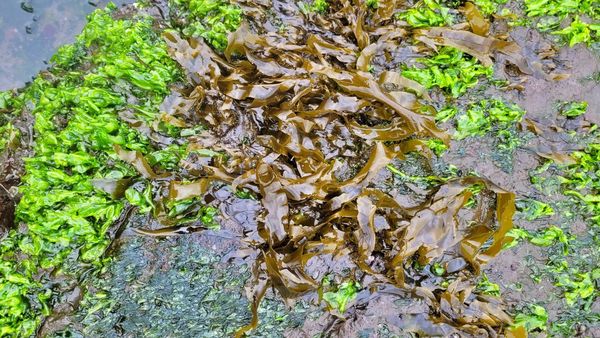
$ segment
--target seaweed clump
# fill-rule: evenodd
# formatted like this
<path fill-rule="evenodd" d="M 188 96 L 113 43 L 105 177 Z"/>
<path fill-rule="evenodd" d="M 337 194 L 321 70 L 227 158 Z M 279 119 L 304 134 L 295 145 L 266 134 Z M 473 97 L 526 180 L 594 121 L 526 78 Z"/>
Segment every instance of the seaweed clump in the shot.
<path fill-rule="evenodd" d="M 459 50 L 451 47 L 443 47 L 436 54 L 431 57 L 418 59 L 416 61 L 422 64 L 425 68 L 411 67 L 407 67 L 402 70 L 402 75 L 419 83 L 429 89 L 436 87 L 443 90 L 454 98 L 457 98 L 471 88 L 478 84 L 479 78 L 484 77 L 491 77 L 493 70 L 492 68 L 483 66 L 473 57 L 466 55 Z"/>
<path fill-rule="evenodd" d="M 547 316 L 541 316 L 546 310 L 540 305 L 533 305 L 521 315 L 517 316 L 530 330 L 547 331 L 553 335 L 569 336 L 575 334 L 579 327 L 598 324 L 599 319 L 592 306 L 600 294 L 597 283 L 600 276 L 600 270 L 595 262 L 600 261 L 600 251 L 596 249 L 600 246 L 598 194 L 599 193 L 598 176 L 599 145 L 593 142 L 581 149 L 571 153 L 568 161 L 550 161 L 531 173 L 531 179 L 538 189 L 543 191 L 542 184 L 547 187 L 556 184 L 558 192 L 565 200 L 552 207 L 544 202 L 527 199 L 516 203 L 524 218 L 531 221 L 546 218 L 554 214 L 560 215 L 563 225 L 549 225 L 535 231 L 530 231 L 518 228 L 510 230 L 508 236 L 515 239 L 506 248 L 516 246 L 519 240 L 525 240 L 536 246 L 547 247 L 548 257 L 544 265 L 532 267 L 537 272 L 531 276 L 535 281 L 540 282 L 544 276 L 556 287 L 560 298 L 556 302 L 564 302 L 565 311 L 547 325 Z M 572 225 L 576 222 L 587 223 L 588 227 L 578 233 L 574 233 Z M 552 179 L 546 178 L 549 173 L 553 175 Z M 542 323 L 535 318 L 545 318 Z M 597 137 L 595 133 L 591 131 L 592 137 Z"/>
<path fill-rule="evenodd" d="M 202 136 L 190 140 L 190 147 L 227 153 L 225 157 L 213 158 L 198 171 L 194 184 L 209 182 L 230 184 L 233 191 L 248 191 L 259 200 L 263 208 L 258 218 L 258 226 L 244 234 L 248 246 L 253 249 L 253 320 L 238 332 L 239 337 L 258 325 L 258 305 L 271 286 L 287 301 L 321 289 L 325 275 L 311 269 L 310 261 L 324 257 L 349 257 L 348 269 L 357 271 L 357 276 L 328 291 L 325 301 L 339 312 L 359 288 L 357 279 L 370 281 L 360 286 L 374 288 L 383 285 L 418 295 L 431 305 L 433 319 L 471 333 L 483 328 L 500 330 L 512 322 L 498 298 L 472 293 L 480 266 L 496 255 L 511 238 L 507 237 L 515 210 L 514 195 L 484 179 L 471 176 L 434 182 L 418 203 L 402 201 L 394 192 L 377 189 L 385 170 L 394 159 L 403 159 L 413 151 L 427 155 L 432 138 L 446 145 L 451 137 L 435 125 L 435 118 L 426 102 L 430 99 L 426 86 L 392 70 L 381 71 L 377 78 L 370 69 L 372 60 L 395 49 L 410 33 L 395 28 L 402 23 L 391 21 L 395 11 L 388 2 L 379 2 L 377 9 L 341 1 L 328 3 L 327 15 L 308 12 L 291 3 L 281 4 L 281 16 L 296 13 L 293 19 L 307 29 L 283 28 L 268 23 L 274 9 L 257 6 L 249 22 L 231 34 L 222 56 L 216 53 L 202 40 L 185 38 L 171 31 L 165 34 L 171 55 L 185 70 L 194 95 L 182 94 L 180 99 L 188 110 L 180 110 L 176 116 L 184 120 L 194 115 L 207 129 Z M 421 48 L 430 53 L 438 46 L 443 46 L 438 66 L 450 57 L 461 61 L 467 52 L 470 67 L 477 65 L 483 74 L 490 75 L 491 53 L 501 50 L 510 61 L 528 71 L 515 43 L 478 35 L 468 30 L 434 27 L 414 31 L 415 36 L 427 41 Z M 475 74 L 453 80 L 456 96 L 474 84 Z M 343 162 L 357 163 L 353 172 L 342 175 Z M 472 314 L 467 321 L 460 315 L 466 311 Z M 436 283 L 424 282 L 434 278 Z"/>
<path fill-rule="evenodd" d="M 113 197 L 95 186 L 96 179 L 117 182 L 129 176 L 137 176 L 133 168 L 120 161 L 114 149 L 115 145 L 134 151 L 147 152 L 151 149 L 149 138 L 131 127 L 118 116 L 126 112 L 155 114 L 159 105 L 169 90 L 169 85 L 179 77 L 177 65 L 168 57 L 164 43 L 152 28 L 152 19 L 143 17 L 133 20 L 117 20 L 112 18 L 113 7 L 90 14 L 86 26 L 75 44 L 62 47 L 52 60 L 54 64 L 50 71 L 39 75 L 23 95 L 23 101 L 32 106 L 35 119 L 35 155 L 25 160 L 26 173 L 19 189 L 22 196 L 16 210 L 16 220 L 27 225 L 25 229 L 12 229 L 2 241 L 0 252 L 2 259 L 0 273 L 0 336 L 29 336 L 35 331 L 43 316 L 50 314 L 53 295 L 49 274 L 75 276 L 87 267 L 101 264 L 110 239 L 107 234 L 124 209 L 124 200 Z"/>
<path fill-rule="evenodd" d="M 583 43 L 588 45 L 600 41 L 600 8 L 595 0 L 582 0 L 570 1 L 548 0 L 524 0 L 525 12 L 528 17 L 538 18 L 536 27 L 542 31 L 546 31 L 556 35 L 563 36 L 565 41 L 567 41 L 571 47 L 579 43 Z"/>
<path fill-rule="evenodd" d="M 176 23 L 187 36 L 201 37 L 218 50 L 223 50 L 227 44 L 227 35 L 238 28 L 242 20 L 242 11 L 238 6 L 230 4 L 227 0 L 171 0 L 170 7 L 175 16 L 179 16 L 182 22 Z"/>

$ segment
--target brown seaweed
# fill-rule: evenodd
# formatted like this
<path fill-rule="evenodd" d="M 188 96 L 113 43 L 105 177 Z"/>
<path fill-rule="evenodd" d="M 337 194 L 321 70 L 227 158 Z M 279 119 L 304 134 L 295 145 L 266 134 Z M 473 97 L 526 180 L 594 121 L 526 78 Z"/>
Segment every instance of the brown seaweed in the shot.
<path fill-rule="evenodd" d="M 257 228 L 247 235 L 246 244 L 253 249 L 252 321 L 236 333 L 241 336 L 258 325 L 258 304 L 271 286 L 288 302 L 318 289 L 319 283 L 308 267 L 311 260 L 326 255 L 349 258 L 354 268 L 372 281 L 367 287 L 374 291 L 387 284 L 424 299 L 432 308 L 431 320 L 451 325 L 473 335 L 480 330 L 500 330 L 512 322 L 499 299 L 475 293 L 473 281 L 481 266 L 495 256 L 510 239 L 505 235 L 512 227 L 515 195 L 484 179 L 471 177 L 442 181 L 431 189 L 423 191 L 422 201 L 410 204 L 393 194 L 375 188 L 391 162 L 415 151 L 431 156 L 424 139 L 435 138 L 448 142 L 449 135 L 437 127 L 424 102 L 432 100 L 426 88 L 392 70 L 384 70 L 376 76 L 368 70 L 373 59 L 398 45 L 409 34 L 389 20 L 402 1 L 380 1 L 376 12 L 366 11 L 364 5 L 339 0 L 330 4 L 330 16 L 286 13 L 292 22 L 305 23 L 305 28 L 293 27 L 286 33 L 262 24 L 267 18 L 266 9 L 256 8 L 248 22 L 229 36 L 229 44 L 221 57 L 200 40 L 183 38 L 172 32 L 164 35 L 172 56 L 184 69 L 195 90 L 169 97 L 163 106 L 163 121 L 185 126 L 192 119 L 209 127 L 202 135 L 191 139 L 190 147 L 223 151 L 229 156 L 213 159 L 191 171 L 193 183 L 170 182 L 168 198 L 174 200 L 203 196 L 213 180 L 231 184 L 233 190 L 244 189 L 256 193 L 262 206 Z M 438 27 L 414 31 L 414 37 L 433 50 L 437 45 L 452 46 L 474 56 L 485 65 L 492 65 L 495 53 L 502 53 L 524 73 L 532 73 L 515 43 L 488 36 L 489 24 L 472 4 L 467 3 L 463 9 L 471 31 Z M 421 268 L 433 264 L 449 266 L 458 261 L 466 263 L 454 280 L 445 288 L 420 282 L 426 276 Z M 155 176 L 146 163 L 133 152 L 118 150 L 119 156 L 149 177 Z M 343 179 L 338 177 L 344 162 L 359 163 L 357 170 Z M 470 189 L 475 184 L 485 188 L 474 197 Z M 469 200 L 476 200 L 475 208 L 466 208 Z"/>
<path fill-rule="evenodd" d="M 123 161 L 130 164 L 139 172 L 142 177 L 146 178 L 151 179 L 159 177 L 154 171 L 142 154 L 138 151 L 129 151 L 122 149 L 119 145 L 115 145 L 114 149 L 119 158 Z"/>
<path fill-rule="evenodd" d="M 518 67 L 521 72 L 525 74 L 532 74 L 533 72 L 525 57 L 521 54 L 519 46 L 514 42 L 510 42 L 491 37 L 484 37 L 471 32 L 442 27 L 435 27 L 425 30 L 420 30 L 417 34 L 417 38 L 425 42 L 432 42 L 433 44 L 453 47 L 459 49 L 476 58 L 484 65 L 489 66 L 493 65 L 492 56 L 494 52 L 504 54 L 508 60 Z"/>
<path fill-rule="evenodd" d="M 473 33 L 482 36 L 487 36 L 489 32 L 490 27 L 490 23 L 482 14 L 479 10 L 474 4 L 470 2 L 465 2 L 463 9 L 464 14 L 467 19 Z"/>

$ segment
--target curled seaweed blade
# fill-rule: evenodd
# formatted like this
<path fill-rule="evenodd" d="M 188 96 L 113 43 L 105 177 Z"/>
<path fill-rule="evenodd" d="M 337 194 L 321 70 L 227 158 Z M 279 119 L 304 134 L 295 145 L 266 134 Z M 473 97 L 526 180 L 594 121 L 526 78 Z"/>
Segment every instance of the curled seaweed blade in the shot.
<path fill-rule="evenodd" d="M 376 237 L 374 223 L 374 219 L 376 208 L 375 206 L 368 197 L 361 196 L 357 198 L 357 219 L 359 227 L 356 231 L 355 234 L 358 244 L 359 254 L 363 259 L 368 258 L 372 253 L 375 248 L 376 242 Z"/>
<path fill-rule="evenodd" d="M 275 30 L 268 10 L 260 5 L 240 28 L 229 35 L 229 43 L 222 56 L 200 41 L 180 37 L 171 31 L 165 35 L 172 56 L 181 64 L 194 88 L 164 102 L 165 119 L 183 129 L 201 123 L 207 128 L 189 139 L 188 152 L 214 152 L 222 155 L 186 161 L 186 175 L 170 182 L 167 204 L 205 196 L 213 180 L 230 185 L 238 197 L 250 195 L 261 203 L 255 226 L 244 229 L 245 242 L 255 254 L 253 264 L 252 321 L 237 333 L 238 337 L 255 328 L 258 322 L 258 305 L 270 285 L 287 303 L 318 288 L 316 267 L 324 257 L 344 260 L 350 270 L 372 282 L 364 286 L 374 291 L 383 285 L 420 297 L 431 309 L 430 319 L 475 335 L 479 329 L 498 330 L 511 322 L 500 300 L 478 295 L 473 280 L 480 266 L 494 257 L 508 240 L 514 212 L 514 195 L 481 178 L 415 177 L 394 169 L 393 162 L 420 153 L 425 166 L 433 166 L 435 146 L 449 145 L 450 136 L 436 125 L 432 86 L 426 86 L 389 67 L 381 68 L 381 60 L 389 61 L 411 35 L 391 18 L 396 10 L 407 7 L 403 2 L 379 0 L 375 9 L 362 2 L 329 2 L 325 10 L 314 12 L 308 4 L 301 13 L 295 3 L 273 9 L 296 26 Z M 488 36 L 489 24 L 473 4 L 467 3 L 463 9 L 469 24 L 409 31 L 426 45 L 409 51 L 422 53 L 447 45 L 439 51 L 453 51 L 431 62 L 444 62 L 444 57 L 462 58 L 462 50 L 489 67 L 500 52 L 524 72 L 530 71 L 516 44 Z M 396 181 L 405 180 L 409 193 L 401 192 Z M 435 279 L 445 278 L 450 282 L 441 286 Z M 454 91 L 455 98 L 465 91 Z M 164 214 L 158 220 L 169 221 Z"/>
<path fill-rule="evenodd" d="M 265 259 L 266 271 L 270 278 L 272 284 L 286 301 L 290 302 L 298 296 L 306 293 L 317 289 L 318 284 L 310 277 L 305 274 L 300 266 L 287 263 L 277 257 L 279 255 L 273 249 L 269 249 L 265 254 Z M 301 253 L 303 249 L 303 245 L 297 250 Z"/>
<path fill-rule="evenodd" d="M 267 240 L 273 245 L 282 242 L 287 235 L 287 230 L 289 209 L 287 196 L 282 189 L 282 185 L 276 178 L 276 174 L 273 168 L 267 164 L 261 164 L 257 169 L 256 174 L 257 182 L 260 186 L 262 198 L 261 201 L 266 213 L 264 225 L 267 232 Z"/>
<path fill-rule="evenodd" d="M 114 145 L 114 149 L 118 156 L 121 160 L 130 164 L 145 178 L 152 179 L 157 178 L 160 176 L 157 175 L 144 157 L 143 154 L 138 151 L 129 151 L 125 150 L 118 145 Z"/>
<path fill-rule="evenodd" d="M 125 192 L 133 182 L 131 178 L 126 178 L 122 179 L 95 179 L 91 181 L 91 182 L 94 187 L 103 191 L 110 195 L 114 199 L 118 199 L 122 198 L 125 194 Z"/>
<path fill-rule="evenodd" d="M 490 182 L 484 181 L 479 182 L 486 184 L 488 188 L 496 194 L 496 208 L 495 215 L 499 226 L 497 230 L 493 231 L 488 227 L 481 225 L 475 228 L 464 241 L 461 246 L 461 251 L 466 258 L 477 268 L 488 261 L 499 253 L 504 245 L 512 240 L 507 234 L 509 230 L 514 226 L 512 220 L 516 211 L 515 198 L 515 194 L 504 190 Z M 492 240 L 492 244 L 482 252 L 479 251 L 488 240 Z"/>
<path fill-rule="evenodd" d="M 436 44 L 456 48 L 478 59 L 484 66 L 492 66 L 493 64 L 491 57 L 494 52 L 498 52 L 504 54 L 513 63 L 518 67 L 521 72 L 528 75 L 533 73 L 533 72 L 526 59 L 521 53 L 520 48 L 515 42 L 510 42 L 488 37 L 484 37 L 471 32 L 441 27 L 436 27 L 426 30 L 417 31 L 418 36 L 428 38 Z"/>
<path fill-rule="evenodd" d="M 334 192 L 337 191 L 341 192 L 340 194 L 329 201 L 330 209 L 333 210 L 337 210 L 345 203 L 352 200 L 360 195 L 364 187 L 366 187 L 378 172 L 391 162 L 395 155 L 392 151 L 387 148 L 383 143 L 377 142 L 371 153 L 369 159 L 363 168 L 352 178 L 340 183 L 330 183 L 324 187 L 325 190 Z"/>
<path fill-rule="evenodd" d="M 474 4 L 470 2 L 466 2 L 463 7 L 463 11 L 468 21 L 472 31 L 476 34 L 482 36 L 487 36 L 490 28 L 490 23 L 482 14 L 479 10 Z"/>
<path fill-rule="evenodd" d="M 425 133 L 443 140 L 448 141 L 449 139 L 448 135 L 442 131 L 438 129 L 434 122 L 433 117 L 419 114 L 408 109 L 399 104 L 394 97 L 384 91 L 370 73 L 359 72 L 353 73 L 338 71 L 332 68 L 313 65 L 310 68 L 312 72 L 324 75 L 335 81 L 340 87 L 359 98 L 375 100 L 393 109 L 406 121 L 408 130 L 416 132 Z"/>
<path fill-rule="evenodd" d="M 169 182 L 169 186 L 168 199 L 172 201 L 179 201 L 191 198 L 196 197 L 204 196 L 208 189 L 210 185 L 211 181 L 208 179 L 200 179 L 197 181 L 189 183 L 185 183 L 176 181 Z"/>

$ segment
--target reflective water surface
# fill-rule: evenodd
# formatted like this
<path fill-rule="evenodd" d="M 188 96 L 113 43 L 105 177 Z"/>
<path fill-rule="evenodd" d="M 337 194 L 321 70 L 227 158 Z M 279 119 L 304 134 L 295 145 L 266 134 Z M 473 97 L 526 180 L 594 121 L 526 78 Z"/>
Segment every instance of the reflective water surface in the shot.
<path fill-rule="evenodd" d="M 85 1 L 81 0 L 0 0 L 0 51 L 2 51 L 0 58 L 0 90 L 23 86 L 28 81 L 38 72 L 46 67 L 46 63 L 59 46 L 73 42 L 75 37 L 81 30 L 85 22 L 85 16 L 96 8 L 103 7 L 110 1 L 104 0 Z M 112 0 L 115 4 L 120 5 L 133 2 L 133 0 Z"/>

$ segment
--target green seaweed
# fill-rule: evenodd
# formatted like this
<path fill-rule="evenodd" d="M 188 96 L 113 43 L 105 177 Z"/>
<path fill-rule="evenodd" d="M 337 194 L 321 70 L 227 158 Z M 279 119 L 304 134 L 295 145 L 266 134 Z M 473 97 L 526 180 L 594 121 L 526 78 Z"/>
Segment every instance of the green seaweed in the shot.
<path fill-rule="evenodd" d="M 570 0 L 566 1 L 558 0 L 524 0 L 526 14 L 531 17 L 550 15 L 562 16 L 571 13 L 577 12 L 579 6 L 580 0 Z"/>
<path fill-rule="evenodd" d="M 545 194 L 561 194 L 568 198 L 564 201 L 556 204 L 556 212 L 566 224 L 574 224 L 579 218 L 589 224 L 588 229 L 575 235 L 568 235 L 556 227 L 552 227 L 535 235 L 521 229 L 516 229 L 519 233 L 511 232 L 510 237 L 530 240 L 532 244 L 549 247 L 547 264 L 541 270 L 558 289 L 566 304 L 568 310 L 551 324 L 550 329 L 551 335 L 573 336 L 580 325 L 592 325 L 600 320 L 591 310 L 592 305 L 599 295 L 597 284 L 600 273 L 595 262 L 599 259 L 600 252 L 597 248 L 600 243 L 598 232 L 598 201 L 599 181 L 598 174 L 599 144 L 591 143 L 584 149 L 570 154 L 576 163 L 568 164 L 554 164 L 551 160 L 530 173 L 533 182 L 540 191 L 552 186 L 551 190 L 545 190 Z M 559 105 L 559 111 L 563 113 L 573 108 L 577 111 L 571 115 L 578 115 L 585 110 L 585 104 L 577 102 L 564 102 Z M 560 243 L 562 250 L 556 246 Z"/>
<path fill-rule="evenodd" d="M 148 163 L 152 166 L 158 166 L 166 170 L 172 171 L 177 169 L 180 161 L 187 156 L 187 144 L 178 145 L 172 144 L 162 149 L 151 152 L 148 154 L 147 159 Z"/>
<path fill-rule="evenodd" d="M 104 10 L 99 10 L 88 16 L 88 23 L 73 46 L 61 48 L 52 59 L 57 80 L 48 80 L 40 76 L 35 79 L 24 95 L 32 106 L 35 119 L 35 157 L 25 159 L 26 174 L 22 178 L 20 190 L 22 197 L 16 211 L 16 220 L 27 224 L 26 230 L 12 230 L 2 242 L 0 249 L 2 260 L 0 264 L 0 336 L 29 336 L 34 332 L 42 316 L 49 314 L 49 301 L 54 295 L 45 283 L 44 271 L 68 275 L 89 264 L 97 266 L 102 263 L 101 257 L 109 243 L 106 232 L 122 211 L 125 202 L 114 199 L 93 187 L 91 180 L 100 178 L 115 179 L 138 175 L 132 168 L 117 160 L 113 145 L 147 153 L 150 149 L 147 139 L 118 118 L 118 111 L 139 107 L 148 112 L 158 112 L 158 106 L 169 91 L 169 84 L 179 78 L 179 70 L 167 53 L 165 44 L 152 28 L 152 20 L 142 17 L 135 20 L 114 20 L 111 15 L 114 5 Z M 77 71 L 73 67 L 86 62 L 86 72 Z"/>
<path fill-rule="evenodd" d="M 356 298 L 357 293 L 360 289 L 360 285 L 356 282 L 351 280 L 345 281 L 338 285 L 336 285 L 327 278 L 323 278 L 322 287 L 328 291 L 324 292 L 322 295 L 323 300 L 327 303 L 329 307 L 338 311 L 341 313 L 344 313 L 349 302 Z"/>
<path fill-rule="evenodd" d="M 528 221 L 532 221 L 543 217 L 550 216 L 554 215 L 554 211 L 552 207 L 545 203 L 532 199 L 522 199 L 517 201 L 516 205 L 517 209 Z"/>
<path fill-rule="evenodd" d="M 417 5 L 406 10 L 396 14 L 396 18 L 406 21 L 412 28 L 417 28 L 452 25 L 454 19 L 450 12 L 450 8 L 440 5 L 436 0 L 422 0 L 417 3 Z"/>
<path fill-rule="evenodd" d="M 218 50 L 224 50 L 227 45 L 227 37 L 229 33 L 235 31 L 241 23 L 242 19 L 242 11 L 238 6 L 230 4 L 227 0 L 172 0 L 172 7 L 177 8 L 187 16 L 188 21 L 183 29 L 183 33 L 189 36 L 198 37 L 202 37 L 215 48 Z"/>
<path fill-rule="evenodd" d="M 447 121 L 453 118 L 458 112 L 458 108 L 454 107 L 455 106 L 448 106 L 441 109 L 436 113 L 435 118 L 436 122 L 438 123 L 442 123 Z"/>
<path fill-rule="evenodd" d="M 255 200 L 257 199 L 255 195 L 251 190 L 242 188 L 235 191 L 235 196 L 241 199 L 251 199 Z"/>
<path fill-rule="evenodd" d="M 312 12 L 323 14 L 326 12 L 329 7 L 327 0 L 314 0 L 309 4 L 308 4 L 304 2 L 300 2 L 299 5 L 300 10 L 305 14 Z"/>
<path fill-rule="evenodd" d="M 525 12 L 528 17 L 539 18 L 537 25 L 538 29 L 545 31 L 550 31 L 551 34 L 563 36 L 571 47 L 579 43 L 584 43 L 589 45 L 600 40 L 600 24 L 598 24 L 600 17 L 600 6 L 597 5 L 597 0 L 524 0 Z M 569 25 L 560 30 L 561 24 L 565 20 L 569 21 Z M 585 22 L 579 18 L 583 16 L 592 22 Z"/>
<path fill-rule="evenodd" d="M 572 251 L 578 255 L 567 255 L 563 251 L 563 257 L 555 257 L 551 262 L 549 270 L 555 285 L 562 290 L 567 306 L 576 307 L 578 313 L 584 314 L 588 312 L 592 303 L 597 297 L 599 293 L 596 282 L 600 276 L 600 272 L 596 265 L 590 262 L 598 261 L 600 238 L 598 233 L 600 222 L 600 175 L 600 144 L 592 143 L 587 145 L 585 149 L 573 152 L 571 156 L 576 163 L 561 167 L 563 171 L 557 175 L 563 194 L 569 198 L 567 205 L 571 213 L 578 215 L 589 225 L 587 234 L 580 235 L 576 240 L 569 239 L 569 245 L 576 248 Z M 582 254 L 584 249 L 591 249 L 588 254 Z"/>
<path fill-rule="evenodd" d="M 470 208 L 476 206 L 477 202 L 476 198 L 481 192 L 485 187 L 485 186 L 479 183 L 477 183 L 468 187 L 467 189 L 472 195 L 465 204 L 465 207 Z"/>
<path fill-rule="evenodd" d="M 216 208 L 209 206 L 202 206 L 200 198 L 189 198 L 178 201 L 171 201 L 166 204 L 166 214 L 169 219 L 176 224 L 184 224 L 200 220 L 207 229 L 219 229 L 219 224 L 214 217 L 218 215 L 218 211 Z"/>
<path fill-rule="evenodd" d="M 432 150 L 436 156 L 441 156 L 448 148 L 448 147 L 442 140 L 436 139 L 428 139 L 426 142 L 427 147 Z"/>
<path fill-rule="evenodd" d="M 516 143 L 510 134 L 507 139 L 505 131 L 512 127 L 515 123 L 520 121 L 525 113 L 522 109 L 515 105 L 509 105 L 497 99 L 485 99 L 476 103 L 469 105 L 465 113 L 461 114 L 457 117 L 457 126 L 454 138 L 460 140 L 469 137 L 478 136 L 482 136 L 492 129 L 495 129 L 500 138 L 505 138 L 503 143 L 508 148 L 514 148 Z"/>
<path fill-rule="evenodd" d="M 568 251 L 568 246 L 569 240 L 568 235 L 564 234 L 563 230 L 555 226 L 551 226 L 542 232 L 530 237 L 529 240 L 532 244 L 543 247 L 552 245 L 555 243 L 562 243 L 564 247 L 565 255 Z"/>
<path fill-rule="evenodd" d="M 130 204 L 138 207 L 138 211 L 141 213 L 148 213 L 154 208 L 154 204 L 152 194 L 152 186 L 149 184 L 144 184 L 141 188 L 132 186 L 125 191 L 125 197 Z"/>
<path fill-rule="evenodd" d="M 567 15 L 577 13 L 584 14 L 594 19 L 600 18 L 600 8 L 598 8 L 596 0 L 524 0 L 526 14 L 531 17 L 548 16 L 566 17 Z"/>
<path fill-rule="evenodd" d="M 11 108 L 13 99 L 13 94 L 9 91 L 0 91 L 0 110 L 6 111 L 7 110 Z"/>
<path fill-rule="evenodd" d="M 449 47 L 444 47 L 439 49 L 438 53 L 432 57 L 416 59 L 416 61 L 422 64 L 422 67 L 413 66 L 409 67 L 404 66 L 402 70 L 402 75 L 419 83 L 429 89 L 434 87 L 438 87 L 455 98 L 465 93 L 470 88 L 474 87 L 478 82 L 480 77 L 491 77 L 493 71 L 492 67 L 487 67 L 483 66 L 474 58 L 457 49 Z"/>
<path fill-rule="evenodd" d="M 21 134 L 19 129 L 15 128 L 11 122 L 9 122 L 4 125 L 0 126 L 0 153 L 4 152 L 8 148 L 13 148 L 17 146 L 20 141 Z"/>
<path fill-rule="evenodd" d="M 600 277 L 600 269 L 596 268 L 591 272 L 582 273 L 577 271 L 568 271 L 568 273 L 562 273 L 557 276 L 554 285 L 563 289 L 563 292 L 567 305 L 572 306 L 580 299 L 584 300 L 593 298 L 594 294 L 599 293 L 595 288 L 594 280 L 598 280 Z"/>
<path fill-rule="evenodd" d="M 561 243 L 563 247 L 563 252 L 566 256 L 569 250 L 569 243 L 571 238 L 563 232 L 563 230 L 555 226 L 551 226 L 536 233 L 532 233 L 524 229 L 516 228 L 511 229 L 506 235 L 514 240 L 505 245 L 505 249 L 511 248 L 518 244 L 520 240 L 526 239 L 532 244 L 539 246 L 545 247 L 553 245 L 557 243 Z"/>
<path fill-rule="evenodd" d="M 497 12 L 500 5 L 506 4 L 508 0 L 474 0 L 474 4 L 478 7 L 482 14 L 487 16 L 493 14 Z"/>
<path fill-rule="evenodd" d="M 366 0 L 365 4 L 366 4 L 367 7 L 373 9 L 377 9 L 379 6 L 379 1 L 377 0 Z"/>
<path fill-rule="evenodd" d="M 517 327 L 522 326 L 529 332 L 538 331 L 546 331 L 547 328 L 548 316 L 546 309 L 544 307 L 534 304 L 530 304 L 526 311 L 519 313 L 515 316 L 514 321 L 513 327 Z"/>
<path fill-rule="evenodd" d="M 432 264 L 430 268 L 431 271 L 434 275 L 439 276 L 443 276 L 446 272 L 446 270 L 441 264 L 436 262 L 437 263 Z"/>
<path fill-rule="evenodd" d="M 479 281 L 476 287 L 478 291 L 484 294 L 485 294 L 498 297 L 500 296 L 500 289 L 499 285 L 490 281 L 489 282 L 488 276 L 484 273 L 483 272 L 481 278 Z"/>
<path fill-rule="evenodd" d="M 552 32 L 552 34 L 563 36 L 566 41 L 568 41 L 570 48 L 579 43 L 584 43 L 588 46 L 600 39 L 600 24 L 591 24 L 584 22 L 580 20 L 579 16 L 576 16 L 570 24 L 570 25 L 563 29 Z"/>
<path fill-rule="evenodd" d="M 454 133 L 454 138 L 460 140 L 469 137 L 478 136 L 482 136 L 486 133 L 491 129 L 491 124 L 490 119 L 488 119 L 485 113 L 485 109 L 479 106 L 474 106 L 474 109 L 468 109 L 465 114 L 460 115 L 457 120 L 457 130 L 455 134 Z"/>
<path fill-rule="evenodd" d="M 574 118 L 582 115 L 585 114 L 588 106 L 587 102 L 583 101 L 579 102 L 575 101 L 571 102 L 563 102 L 561 103 L 559 108 L 560 110 L 560 114 L 566 117 L 570 118 Z"/>
<path fill-rule="evenodd" d="M 585 216 L 589 216 L 588 220 L 593 224 L 600 225 L 600 195 L 597 193 L 600 192 L 600 177 L 598 173 L 600 170 L 600 144 L 592 143 L 587 146 L 583 151 L 574 151 L 571 155 L 576 161 L 576 163 L 567 167 L 564 176 L 560 177 L 561 186 L 564 188 L 563 193 L 568 196 L 572 197 L 572 201 L 583 207 L 584 207 Z"/>

